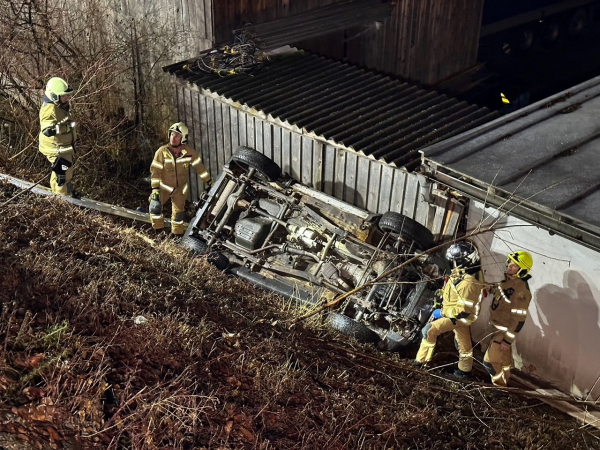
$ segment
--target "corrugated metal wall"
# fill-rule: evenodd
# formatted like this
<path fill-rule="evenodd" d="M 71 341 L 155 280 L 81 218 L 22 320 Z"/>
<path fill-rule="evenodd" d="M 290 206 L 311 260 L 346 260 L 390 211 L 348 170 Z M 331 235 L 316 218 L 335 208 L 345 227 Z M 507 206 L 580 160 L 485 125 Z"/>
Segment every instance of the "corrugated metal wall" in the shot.
<path fill-rule="evenodd" d="M 223 165 L 240 145 L 252 147 L 274 160 L 283 170 L 301 182 L 361 208 L 377 213 L 397 211 L 424 224 L 436 234 L 447 236 L 454 234 L 463 209 L 462 204 L 435 189 L 430 203 L 424 201 L 423 192 L 428 192 L 429 181 L 418 175 L 342 148 L 333 146 L 306 136 L 239 109 L 229 104 L 177 85 L 176 89 L 180 119 L 186 123 L 190 130 L 189 142 L 200 152 L 204 163 L 214 179 L 219 174 Z M 203 189 L 194 172 L 191 177 L 191 201 L 197 200 Z"/>

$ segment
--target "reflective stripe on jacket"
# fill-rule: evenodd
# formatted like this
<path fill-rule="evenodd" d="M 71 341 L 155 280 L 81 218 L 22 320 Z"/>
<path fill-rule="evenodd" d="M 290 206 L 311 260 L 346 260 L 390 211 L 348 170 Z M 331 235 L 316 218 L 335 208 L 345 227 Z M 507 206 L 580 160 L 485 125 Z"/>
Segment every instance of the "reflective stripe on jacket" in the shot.
<path fill-rule="evenodd" d="M 44 102 L 39 113 L 40 126 L 39 141 L 39 149 L 45 156 L 55 156 L 60 154 L 73 152 L 73 145 L 76 138 L 76 134 L 75 130 L 71 125 L 71 119 L 68 112 L 59 106 L 52 103 L 48 103 Z M 42 131 L 48 128 L 52 128 L 57 134 L 51 137 L 45 136 Z"/>
<path fill-rule="evenodd" d="M 527 316 L 527 312 L 532 296 L 527 281 L 519 278 L 511 278 L 498 283 L 493 287 L 492 292 L 494 296 L 490 308 L 490 323 L 497 332 L 494 336 L 494 340 L 510 345 L 514 342 L 516 336 L 523 326 Z"/>
<path fill-rule="evenodd" d="M 176 159 L 170 149 L 170 145 L 166 145 L 159 148 L 156 152 L 150 169 L 151 173 L 151 183 L 152 189 L 160 188 L 171 194 L 177 187 L 187 194 L 189 178 L 189 167 L 191 166 L 199 176 L 203 182 L 208 182 L 211 178 L 203 164 L 199 155 L 190 145 L 183 144 L 181 152 Z"/>
<path fill-rule="evenodd" d="M 442 316 L 454 319 L 467 325 L 471 325 L 478 318 L 482 297 L 481 293 L 484 286 L 483 276 L 480 271 L 477 277 L 473 275 L 467 274 L 462 271 L 454 269 L 443 290 Z"/>

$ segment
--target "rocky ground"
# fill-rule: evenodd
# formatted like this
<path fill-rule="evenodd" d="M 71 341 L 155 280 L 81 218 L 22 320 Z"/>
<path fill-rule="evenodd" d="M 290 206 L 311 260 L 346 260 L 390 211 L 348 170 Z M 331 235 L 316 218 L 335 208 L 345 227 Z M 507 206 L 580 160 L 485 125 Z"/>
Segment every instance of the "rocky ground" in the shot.
<path fill-rule="evenodd" d="M 42 198 L 27 194 L 12 198 L 19 192 L 10 185 L 0 185 L 0 338 L 0 448 L 13 449 L 388 449 L 600 449 L 600 430 L 582 425 L 531 396 L 499 390 L 483 382 L 462 383 L 446 379 L 437 371 L 418 371 L 398 355 L 384 354 L 326 330 L 322 315 L 301 321 L 296 320 L 306 310 L 217 271 L 202 259 L 192 258 L 167 235 L 156 236 L 148 226 L 75 208 L 57 198 Z M 442 365 L 455 358 L 451 340 L 444 340 L 435 362 Z"/>

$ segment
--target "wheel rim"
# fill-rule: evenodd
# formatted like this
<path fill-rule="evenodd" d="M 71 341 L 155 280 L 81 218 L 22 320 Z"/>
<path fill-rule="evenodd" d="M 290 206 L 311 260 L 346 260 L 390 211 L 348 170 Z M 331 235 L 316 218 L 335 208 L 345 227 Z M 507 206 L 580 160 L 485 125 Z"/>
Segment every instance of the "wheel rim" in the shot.
<path fill-rule="evenodd" d="M 578 36 L 582 32 L 585 27 L 587 19 L 587 14 L 582 10 L 578 10 L 573 16 L 569 24 L 569 35 L 572 37 Z"/>
<path fill-rule="evenodd" d="M 528 51 L 532 46 L 534 37 L 533 34 L 532 30 L 528 29 L 525 29 L 520 33 L 520 37 L 518 43 L 518 47 L 519 51 L 524 52 Z"/>
<path fill-rule="evenodd" d="M 554 23 L 550 23 L 545 26 L 543 36 L 543 41 L 546 43 L 553 43 L 558 37 L 559 32 L 559 28 L 558 24 Z"/>

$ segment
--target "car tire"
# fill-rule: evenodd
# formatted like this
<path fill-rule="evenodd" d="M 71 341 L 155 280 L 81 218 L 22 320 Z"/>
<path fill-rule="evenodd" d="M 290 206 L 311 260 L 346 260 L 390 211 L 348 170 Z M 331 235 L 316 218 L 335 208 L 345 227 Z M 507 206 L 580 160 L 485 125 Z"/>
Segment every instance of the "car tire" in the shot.
<path fill-rule="evenodd" d="M 567 26 L 567 34 L 570 39 L 575 39 L 579 38 L 585 29 L 588 23 L 588 16 L 586 10 L 582 8 L 578 8 L 570 17 Z"/>
<path fill-rule="evenodd" d="M 512 37 L 513 39 L 513 46 L 518 54 L 524 54 L 529 52 L 533 48 L 534 40 L 534 34 L 532 28 L 522 28 L 514 33 Z"/>
<path fill-rule="evenodd" d="M 330 327 L 344 335 L 352 337 L 362 343 L 377 343 L 380 339 L 378 334 L 361 323 L 347 316 L 337 313 L 331 312 L 328 316 L 328 322 Z"/>
<path fill-rule="evenodd" d="M 247 172 L 253 167 L 260 175 L 264 179 L 271 182 L 275 181 L 281 177 L 281 168 L 276 163 L 266 156 L 259 152 L 249 147 L 241 146 L 232 157 L 232 159 L 236 164 Z"/>
<path fill-rule="evenodd" d="M 541 36 L 543 46 L 550 47 L 556 43 L 560 34 L 560 27 L 559 23 L 555 21 L 546 22 L 542 29 Z"/>
<path fill-rule="evenodd" d="M 183 237 L 181 241 L 182 246 L 196 255 L 206 256 L 209 263 L 221 271 L 227 270 L 229 267 L 229 261 L 227 257 L 221 253 L 217 252 L 208 253 L 208 247 L 207 243 L 200 239 L 190 235 Z"/>
<path fill-rule="evenodd" d="M 396 212 L 389 211 L 383 214 L 380 219 L 378 225 L 382 231 L 395 233 L 400 235 L 402 239 L 414 242 L 416 246 L 420 250 L 427 250 L 434 246 L 434 242 L 433 233 L 424 226 L 415 220 Z"/>

